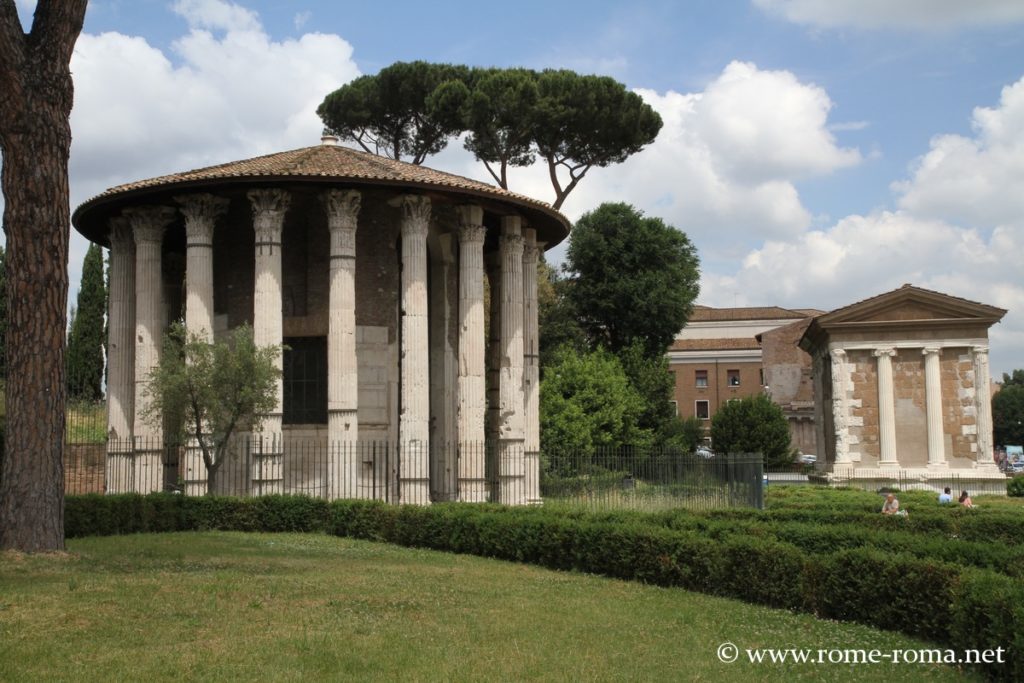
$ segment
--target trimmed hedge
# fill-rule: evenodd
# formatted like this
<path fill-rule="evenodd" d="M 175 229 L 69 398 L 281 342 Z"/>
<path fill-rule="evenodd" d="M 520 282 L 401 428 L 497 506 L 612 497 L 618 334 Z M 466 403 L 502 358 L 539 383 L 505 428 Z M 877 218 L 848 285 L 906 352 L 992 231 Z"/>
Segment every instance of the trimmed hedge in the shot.
<path fill-rule="evenodd" d="M 705 531 L 654 524 L 651 517 L 627 513 L 592 514 L 487 505 L 442 504 L 429 507 L 395 506 L 370 501 L 325 501 L 301 497 L 224 498 L 156 495 L 84 496 L 66 498 L 65 521 L 67 537 L 143 532 L 211 529 L 253 531 L 323 531 L 337 535 L 530 563 L 554 569 L 578 571 L 666 586 L 673 586 L 769 606 L 807 611 L 822 617 L 859 622 L 926 638 L 955 649 L 1008 647 L 1006 663 L 985 666 L 990 677 L 1006 680 L 1024 680 L 1024 582 L 991 571 L 967 568 L 929 558 L 868 548 L 850 548 L 813 554 L 771 536 L 770 524 L 764 525 L 765 536 L 722 533 L 722 517 L 704 519 Z M 720 533 L 705 533 L 715 527 Z"/>

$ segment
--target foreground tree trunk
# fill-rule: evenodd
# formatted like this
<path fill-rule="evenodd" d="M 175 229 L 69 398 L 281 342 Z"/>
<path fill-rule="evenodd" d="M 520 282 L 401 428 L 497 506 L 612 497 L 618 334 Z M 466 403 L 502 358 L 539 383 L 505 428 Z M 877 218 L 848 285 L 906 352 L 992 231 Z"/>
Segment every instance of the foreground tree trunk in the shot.
<path fill-rule="evenodd" d="M 65 340 L 67 292 L 67 256 L 70 224 L 68 178 L 68 160 L 71 137 L 69 118 L 74 96 L 69 64 L 72 51 L 83 24 L 87 0 L 39 0 L 30 34 L 23 31 L 13 0 L 0 0 L 0 149 L 3 155 L 0 182 L 5 200 L 3 224 L 7 239 L 7 286 L 8 310 L 6 408 L 6 452 L 0 477 L 0 548 L 31 552 L 63 549 L 63 455 L 65 420 Z"/>

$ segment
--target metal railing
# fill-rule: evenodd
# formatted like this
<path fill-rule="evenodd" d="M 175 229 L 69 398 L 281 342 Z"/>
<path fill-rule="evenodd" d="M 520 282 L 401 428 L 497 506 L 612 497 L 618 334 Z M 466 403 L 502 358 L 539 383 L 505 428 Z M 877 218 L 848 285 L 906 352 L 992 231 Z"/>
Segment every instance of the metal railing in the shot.
<path fill-rule="evenodd" d="M 196 442 L 168 444 L 156 439 L 112 440 L 106 442 L 67 444 L 65 460 L 65 490 L 67 494 L 171 491 L 185 495 L 256 496 L 274 494 L 298 494 L 324 498 L 358 498 L 417 504 L 448 501 L 493 502 L 513 505 L 555 503 L 604 508 L 662 509 L 671 507 L 710 508 L 726 506 L 763 506 L 761 457 L 757 455 L 716 456 L 710 460 L 677 451 L 627 448 L 581 452 L 560 451 L 550 454 L 526 451 L 521 442 L 445 444 L 399 443 L 369 440 L 328 444 L 325 439 L 245 434 L 234 437 L 210 468 Z"/>

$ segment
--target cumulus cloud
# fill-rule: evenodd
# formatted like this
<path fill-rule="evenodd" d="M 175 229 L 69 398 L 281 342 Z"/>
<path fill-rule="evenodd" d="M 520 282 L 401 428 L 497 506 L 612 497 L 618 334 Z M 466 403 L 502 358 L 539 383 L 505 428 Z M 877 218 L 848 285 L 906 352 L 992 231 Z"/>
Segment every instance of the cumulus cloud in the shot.
<path fill-rule="evenodd" d="M 73 192 L 79 199 L 119 182 L 317 143 L 322 125 L 314 111 L 325 94 L 358 75 L 350 44 L 337 36 L 312 33 L 284 41 L 271 41 L 255 13 L 223 0 L 181 0 L 173 8 L 188 20 L 190 31 L 175 41 L 168 55 L 142 38 L 113 33 L 81 35 L 70 65 L 75 76 L 76 98 L 71 122 L 74 133 L 71 162 Z"/>
<path fill-rule="evenodd" d="M 969 26 L 1002 25 L 1024 21 L 1024 5 L 1018 0 L 761 0 L 753 0 L 754 5 L 765 11 L 782 17 L 791 22 L 825 28 L 851 27 L 869 29 L 887 28 L 936 30 Z"/>
<path fill-rule="evenodd" d="M 999 372 L 1024 365 L 1024 279 L 1020 275 L 1020 254 L 1024 252 L 1024 207 L 1019 190 L 1024 182 L 1024 79 L 1003 89 L 998 107 L 974 109 L 974 136 L 941 135 L 931 141 L 930 148 L 913 167 L 911 178 L 892 184 L 898 195 L 898 210 L 847 216 L 826 229 L 806 232 L 793 239 L 770 240 L 748 254 L 734 274 L 707 274 L 701 291 L 705 304 L 770 303 L 793 307 L 835 308 L 910 283 L 1008 309 L 1003 322 L 991 329 L 993 369 Z"/>
<path fill-rule="evenodd" d="M 318 143 L 322 125 L 314 111 L 324 95 L 360 74 L 349 43 L 335 35 L 308 33 L 294 39 L 275 41 L 268 36 L 256 13 L 224 0 L 180 0 L 172 8 L 187 20 L 189 29 L 166 53 L 143 39 L 114 32 L 81 35 L 70 63 L 75 82 L 75 104 L 71 118 L 73 137 L 70 164 L 72 207 L 111 186 L 129 181 Z M 73 231 L 69 264 L 72 299 L 79 280 L 86 242 Z"/>
<path fill-rule="evenodd" d="M 931 141 L 930 150 L 915 163 L 911 179 L 893 184 L 894 189 L 902 194 L 899 206 L 922 216 L 945 217 L 969 224 L 990 227 L 1024 220 L 1024 134 L 1024 77 L 1014 84 L 1003 88 L 999 106 L 994 108 L 977 107 L 974 111 L 972 119 L 975 136 L 947 135 L 938 136 Z"/>
<path fill-rule="evenodd" d="M 795 183 L 798 179 L 823 175 L 861 162 L 859 151 L 840 147 L 826 124 L 832 104 L 824 89 L 800 82 L 791 72 L 762 70 L 752 63 L 732 62 L 700 93 L 637 91 L 661 116 L 665 125 L 654 143 L 622 164 L 591 170 L 562 208 L 571 219 L 605 201 L 627 201 L 687 232 L 704 253 L 719 258 L 739 256 L 765 239 L 799 236 L 812 222 L 812 216 L 802 204 Z M 510 170 L 510 189 L 550 201 L 552 194 L 546 166 L 539 163 L 530 168 Z M 480 164 L 454 144 L 429 164 L 489 181 Z"/>

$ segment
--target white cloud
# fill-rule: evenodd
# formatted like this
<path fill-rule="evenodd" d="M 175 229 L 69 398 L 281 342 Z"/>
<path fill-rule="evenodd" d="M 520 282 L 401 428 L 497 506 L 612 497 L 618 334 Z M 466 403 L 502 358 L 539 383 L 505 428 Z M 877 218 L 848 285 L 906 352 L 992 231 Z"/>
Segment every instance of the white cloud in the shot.
<path fill-rule="evenodd" d="M 901 193 L 900 206 L 922 216 L 944 217 L 973 225 L 992 227 L 1003 224 L 1024 222 L 1024 149 L 1024 77 L 1014 84 L 1003 89 L 999 106 L 995 108 L 976 107 L 973 114 L 974 138 L 955 135 L 938 136 L 931 141 L 930 150 L 916 162 L 911 179 L 892 184 Z"/>
<path fill-rule="evenodd" d="M 172 7 L 173 11 L 184 17 L 191 28 L 231 31 L 262 32 L 262 27 L 257 13 L 233 3 L 222 0 L 178 0 Z"/>
<path fill-rule="evenodd" d="M 183 0 L 173 5 L 191 27 L 167 55 L 142 38 L 115 33 L 81 35 L 70 63 L 75 82 L 75 104 L 71 119 L 73 134 L 70 167 L 72 208 L 108 187 L 125 182 L 318 143 L 322 125 L 314 111 L 326 94 L 359 74 L 349 43 L 337 36 L 314 33 L 283 41 L 271 41 L 255 13 L 231 3 L 212 0 Z M 87 244 L 72 230 L 69 270 L 73 301 Z"/>
<path fill-rule="evenodd" d="M 312 12 L 308 10 L 297 13 L 296 14 L 293 19 L 293 24 L 296 30 L 301 30 L 308 22 L 312 16 Z"/>
<path fill-rule="evenodd" d="M 72 189 L 77 201 L 116 183 L 317 143 L 322 126 L 314 111 L 325 94 L 358 75 L 349 44 L 337 36 L 311 33 L 292 40 L 273 42 L 250 11 L 227 3 L 195 0 L 174 5 L 194 28 L 173 43 L 173 53 L 165 54 L 142 38 L 113 33 L 81 35 L 70 64 L 75 77 L 75 105 L 72 115 Z M 216 27 L 224 32 L 218 37 L 201 26 Z"/>
<path fill-rule="evenodd" d="M 781 16 L 791 22 L 826 28 L 851 27 L 871 29 L 886 28 L 935 30 L 969 26 L 998 25 L 1024 21 L 1024 4 L 1017 0 L 753 0 L 754 5 L 767 12 Z"/>
<path fill-rule="evenodd" d="M 832 104 L 826 93 L 816 86 L 802 83 L 790 72 L 760 70 L 751 63 L 733 62 L 701 92 L 684 94 L 674 92 L 636 91 L 661 115 L 665 125 L 654 143 L 622 164 L 592 169 L 570 196 L 562 210 L 572 219 L 606 201 L 627 201 L 687 232 L 700 249 L 717 257 L 739 256 L 766 238 L 794 237 L 810 226 L 813 217 L 801 203 L 794 180 L 826 174 L 860 162 L 859 151 L 839 147 L 827 127 L 827 117 Z M 539 163 L 530 168 L 510 170 L 511 190 L 550 201 L 553 195 L 545 166 Z M 461 149 L 461 144 L 454 144 L 427 164 L 491 182 L 482 167 Z"/>
<path fill-rule="evenodd" d="M 1024 280 L 1021 276 L 1020 254 L 1024 253 L 1024 208 L 1019 189 L 1024 183 L 1024 79 L 1004 89 L 998 107 L 976 109 L 973 116 L 975 137 L 948 135 L 933 138 L 930 149 L 915 165 L 910 179 L 892 184 L 899 194 L 899 210 L 847 216 L 826 229 L 807 232 L 794 238 L 771 240 L 748 254 L 734 274 L 707 274 L 703 283 L 702 300 L 711 305 L 774 304 L 793 307 L 835 308 L 910 283 L 1008 309 L 1005 319 L 991 330 L 993 369 L 996 373 L 1024 365 Z"/>

